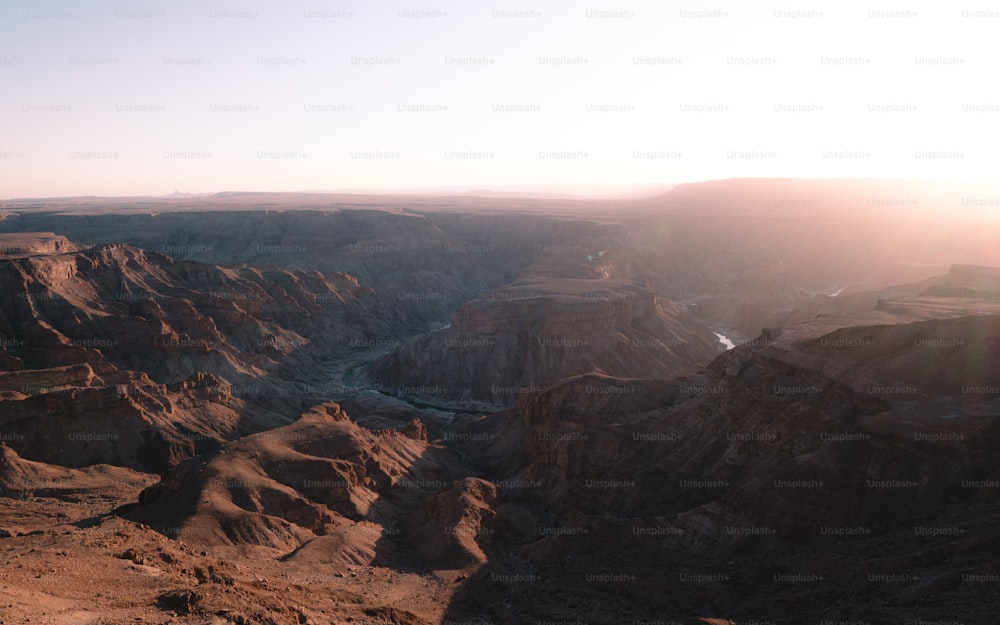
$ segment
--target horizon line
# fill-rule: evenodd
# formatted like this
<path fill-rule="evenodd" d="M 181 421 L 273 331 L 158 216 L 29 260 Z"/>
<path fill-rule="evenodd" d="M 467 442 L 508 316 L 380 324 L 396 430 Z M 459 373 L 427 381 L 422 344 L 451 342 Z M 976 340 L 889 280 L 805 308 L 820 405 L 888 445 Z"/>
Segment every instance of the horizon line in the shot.
<path fill-rule="evenodd" d="M 639 200 L 657 197 L 683 185 L 738 181 L 795 181 L 858 182 L 867 181 L 931 183 L 953 185 L 970 185 L 997 184 L 997 180 L 965 180 L 911 177 L 839 177 L 797 177 L 748 176 L 744 177 L 711 178 L 678 182 L 610 183 L 534 183 L 512 184 L 436 185 L 424 187 L 307 189 L 257 191 L 253 190 L 222 190 L 203 192 L 186 192 L 178 190 L 168 194 L 85 195 L 36 196 L 0 198 L 0 202 L 49 201 L 84 199 L 122 199 L 137 198 L 158 200 L 214 197 L 224 195 L 266 195 L 289 194 L 373 196 L 445 196 L 486 197 L 492 194 L 504 194 L 511 198 L 542 199 L 536 196 L 546 196 L 550 199 L 600 199 Z M 648 191 L 651 195 L 637 195 L 642 191 Z"/>

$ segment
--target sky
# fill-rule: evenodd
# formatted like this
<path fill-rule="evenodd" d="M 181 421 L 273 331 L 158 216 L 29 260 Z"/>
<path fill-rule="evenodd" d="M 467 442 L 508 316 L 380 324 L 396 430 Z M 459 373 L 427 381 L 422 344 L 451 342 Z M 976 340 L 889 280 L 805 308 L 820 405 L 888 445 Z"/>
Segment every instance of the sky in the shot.
<path fill-rule="evenodd" d="M 164 0 L 60 2 L 6 0 L 0 7 L 0 198 L 259 191 L 276 191 L 555 184 L 665 184 L 733 177 L 873 177 L 993 180 L 1000 160 L 1000 82 L 995 79 L 1000 52 L 1000 8 L 987 2 L 863 3 L 498 0 L 410 0 L 246 2 Z"/>

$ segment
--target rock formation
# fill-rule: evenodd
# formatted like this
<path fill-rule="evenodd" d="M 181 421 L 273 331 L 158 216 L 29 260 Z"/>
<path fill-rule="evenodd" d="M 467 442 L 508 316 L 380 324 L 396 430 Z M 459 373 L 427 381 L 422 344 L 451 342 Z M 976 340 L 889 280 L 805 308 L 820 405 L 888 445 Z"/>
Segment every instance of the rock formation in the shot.
<path fill-rule="evenodd" d="M 536 389 L 569 376 L 593 372 L 625 377 L 669 377 L 707 363 L 723 349 L 717 338 L 697 321 L 669 301 L 661 301 L 642 282 L 619 279 L 552 278 L 524 279 L 466 304 L 455 315 L 450 327 L 406 343 L 370 366 L 370 376 L 398 394 L 423 398 L 430 403 L 452 402 L 503 406 L 512 404 L 519 393 Z"/>

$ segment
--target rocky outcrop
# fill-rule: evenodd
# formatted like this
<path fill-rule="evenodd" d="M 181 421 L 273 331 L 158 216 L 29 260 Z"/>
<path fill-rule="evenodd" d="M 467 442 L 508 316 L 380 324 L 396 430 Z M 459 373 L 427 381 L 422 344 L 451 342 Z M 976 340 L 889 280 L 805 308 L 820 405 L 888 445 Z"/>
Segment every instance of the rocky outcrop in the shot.
<path fill-rule="evenodd" d="M 719 357 L 701 374 L 671 381 L 613 379 L 591 375 L 570 379 L 545 391 L 523 397 L 502 429 L 521 434 L 520 448 L 512 451 L 508 442 L 496 442 L 496 465 L 523 462 L 516 476 L 536 485 L 530 492 L 566 515 L 595 514 L 611 509 L 631 518 L 680 515 L 677 519 L 716 519 L 700 530 L 686 526 L 683 533 L 723 536 L 724 522 L 747 522 L 759 510 L 758 522 L 781 524 L 783 540 L 799 541 L 823 521 L 850 520 L 875 525 L 886 522 L 889 507 L 903 517 L 945 502 L 958 484 L 984 472 L 995 476 L 1000 469 L 977 450 L 998 431 L 988 407 L 1000 391 L 965 397 L 966 408 L 958 412 L 947 396 L 961 391 L 958 381 L 972 372 L 952 374 L 958 362 L 920 351 L 912 339 L 950 327 L 949 336 L 962 337 L 968 345 L 989 345 L 1000 336 L 1000 325 L 990 316 L 960 319 L 855 330 L 870 337 L 866 360 L 858 361 L 854 353 L 817 358 L 767 345 L 739 347 Z M 914 490 L 864 490 L 867 478 L 913 482 Z M 911 368 L 895 367 L 893 350 L 907 343 Z M 1000 374 L 992 360 L 977 357 L 975 367 L 994 380 Z M 931 388 L 911 386 L 924 369 Z M 686 488 L 685 483 L 725 484 L 725 488 Z M 844 338 L 837 333 L 809 343 L 807 347 Z M 745 542 L 737 538 L 722 538 L 718 546 Z M 789 515 L 787 506 L 799 507 L 802 516 Z M 770 486 L 788 482 L 788 488 Z"/>
<path fill-rule="evenodd" d="M 348 352 L 351 343 L 382 332 L 376 321 L 361 322 L 362 311 L 373 304 L 367 291 L 348 275 L 271 269 L 229 268 L 173 260 L 169 257 L 125 246 L 103 245 L 81 252 L 27 257 L 0 261 L 0 286 L 12 296 L 0 303 L 0 350 L 9 370 L 42 370 L 86 363 L 105 373 L 111 368 L 141 372 L 160 383 L 179 381 L 204 370 L 232 382 L 247 381 L 283 367 L 289 358 L 311 349 L 329 354 Z"/>
<path fill-rule="evenodd" d="M 400 395 L 421 397 L 432 403 L 452 402 L 501 406 L 512 404 L 519 393 L 536 389 L 569 376 L 593 372 L 625 377 L 668 377 L 705 364 L 723 349 L 714 334 L 670 302 L 662 302 L 640 281 L 623 280 L 542 278 L 521 280 L 465 305 L 456 313 L 452 326 L 405 344 L 370 366 L 370 376 Z"/>
<path fill-rule="evenodd" d="M 13 448 L 26 458 L 71 467 L 103 463 L 159 473 L 187 458 L 215 449 L 224 441 L 246 432 L 266 427 L 272 416 L 256 410 L 231 395 L 230 387 L 213 376 L 201 374 L 172 385 L 142 384 L 125 384 L 75 388 L 16 398 L 0 399 L 0 429 Z"/>
<path fill-rule="evenodd" d="M 409 520 L 412 534 L 411 542 L 417 546 L 418 553 L 427 561 L 443 563 L 453 568 L 458 568 L 485 563 L 488 559 L 481 545 L 491 545 L 494 532 L 493 523 L 496 514 L 492 507 L 497 498 L 496 487 L 485 480 L 467 477 L 450 485 L 428 498 L 422 509 Z"/>
<path fill-rule="evenodd" d="M 0 233 L 0 257 L 21 257 L 25 256 L 54 254 L 75 251 L 79 249 L 77 245 L 65 237 L 51 232 L 24 232 L 22 233 Z M 0 216 L 0 221 L 3 221 L 3 216 Z"/>
<path fill-rule="evenodd" d="M 953 265 L 947 275 L 933 281 L 923 294 L 931 296 L 944 297 L 959 297 L 976 299 L 986 301 L 1000 301 L 1000 268 L 969 265 Z"/>
<path fill-rule="evenodd" d="M 148 476 L 126 468 L 106 465 L 95 465 L 78 470 L 24 459 L 17 454 L 15 449 L 0 441 L 0 497 L 23 499 L 43 497 L 72 501 L 89 494 L 109 493 L 123 489 L 124 485 L 140 486 L 149 482 Z"/>
<path fill-rule="evenodd" d="M 987 565 L 983 555 L 970 550 L 995 543 L 996 495 L 1000 481 L 1000 464 L 992 451 L 1000 442 L 995 396 L 984 392 L 957 403 L 949 394 L 963 374 L 952 372 L 964 360 L 996 377 L 993 360 L 983 357 L 1000 335 L 993 315 L 839 330 L 829 335 L 783 343 L 784 333 L 772 332 L 724 354 L 696 374 L 669 381 L 614 378 L 592 374 L 568 379 L 547 389 L 520 397 L 514 409 L 468 425 L 465 451 L 497 486 L 498 535 L 551 583 L 532 595 L 532 604 L 543 605 L 550 588 L 566 589 L 590 573 L 599 606 L 626 597 L 659 610 L 686 604 L 692 612 L 717 612 L 745 619 L 807 619 L 830 592 L 842 596 L 863 593 L 869 606 L 890 600 L 895 590 L 870 583 L 894 571 L 913 570 L 914 578 L 935 579 L 960 569 L 978 570 Z M 971 350 L 956 360 L 933 355 L 913 342 L 932 335 L 964 340 Z M 798 597 L 786 611 L 754 596 L 761 585 Z M 951 601 L 969 603 L 978 592 L 970 586 L 955 586 Z M 916 383 L 914 374 L 933 384 L 926 393 L 895 391 Z M 476 603 L 479 610 L 505 605 L 514 594 Z M 484 581 L 468 589 L 470 597 L 494 588 Z M 843 610 L 837 618 L 862 618 L 864 610 Z M 655 600 L 644 589 L 660 587 Z M 888 607 L 868 615 L 895 613 Z M 724 589 L 734 600 L 720 600 Z M 588 601 L 578 592 L 573 601 Z"/>
<path fill-rule="evenodd" d="M 0 388 L 19 396 L 30 396 L 82 387 L 97 387 L 111 385 L 149 385 L 154 383 L 145 374 L 121 370 L 105 360 L 96 359 L 94 363 L 83 363 L 39 369 L 22 369 L 11 371 L 0 371 Z"/>
<path fill-rule="evenodd" d="M 141 493 L 140 506 L 128 514 L 131 518 L 145 522 L 164 533 L 198 545 L 253 545 L 271 548 L 303 560 L 341 545 L 350 537 L 362 540 L 354 556 L 372 558 L 381 529 L 393 536 L 405 512 L 433 491 L 442 467 L 426 467 L 423 458 L 429 452 L 427 443 L 393 430 L 371 431 L 352 422 L 337 404 L 319 405 L 289 425 L 227 443 L 215 456 L 190 459 L 169 470 L 160 483 Z"/>
<path fill-rule="evenodd" d="M 1000 396 L 1000 314 L 981 314 L 890 325 L 851 327 L 840 329 L 818 338 L 797 340 L 797 349 L 787 350 L 785 358 L 795 363 L 816 368 L 853 379 L 855 388 L 867 388 L 896 399 L 934 398 L 938 403 L 948 399 L 962 403 L 976 403 L 986 398 Z"/>

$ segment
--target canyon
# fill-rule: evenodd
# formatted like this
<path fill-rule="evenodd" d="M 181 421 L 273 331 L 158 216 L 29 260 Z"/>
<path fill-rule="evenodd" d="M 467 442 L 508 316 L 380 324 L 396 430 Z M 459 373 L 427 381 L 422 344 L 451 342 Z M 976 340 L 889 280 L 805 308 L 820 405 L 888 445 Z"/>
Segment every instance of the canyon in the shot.
<path fill-rule="evenodd" d="M 1000 250 L 1000 223 L 939 221 L 865 198 L 918 196 L 932 209 L 943 193 L 899 182 L 735 181 L 683 184 L 655 197 L 621 200 L 491 196 L 224 193 L 205 197 L 5 201 L 0 211 L 0 622 L 109 625 L 127 622 L 216 624 L 439 623 L 989 623 L 997 611 L 995 547 L 1000 543 Z M 805 197 L 824 210 L 799 211 Z"/>

